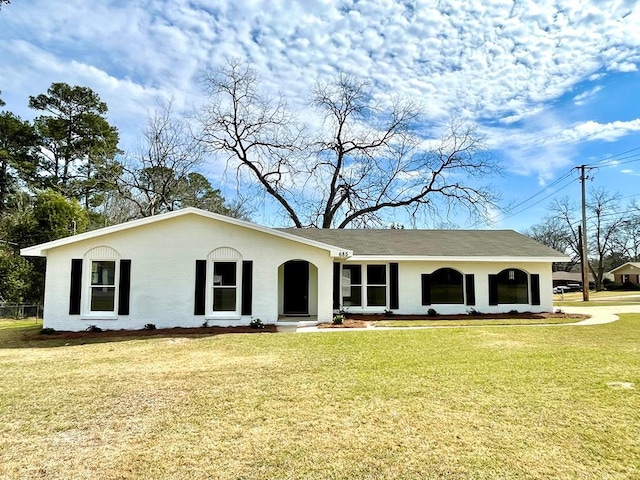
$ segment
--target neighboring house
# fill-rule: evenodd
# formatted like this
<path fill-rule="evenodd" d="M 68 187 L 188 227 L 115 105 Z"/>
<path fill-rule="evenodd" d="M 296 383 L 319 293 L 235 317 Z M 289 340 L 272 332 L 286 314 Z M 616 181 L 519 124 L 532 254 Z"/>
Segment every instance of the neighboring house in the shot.
<path fill-rule="evenodd" d="M 610 271 L 609 274 L 612 274 L 614 277 L 614 282 L 622 284 L 629 283 L 640 285 L 640 262 L 628 262 Z"/>
<path fill-rule="evenodd" d="M 553 287 L 572 285 L 578 285 L 582 287 L 582 272 L 572 272 L 556 271 L 552 273 L 553 283 Z M 591 286 L 595 285 L 595 280 L 593 275 L 590 271 L 588 274 L 589 282 Z"/>
<path fill-rule="evenodd" d="M 44 315 L 44 326 L 60 330 L 80 331 L 92 325 L 108 329 L 139 329 L 150 323 L 159 328 L 210 325 L 246 325 L 256 317 L 269 324 L 300 318 L 327 323 L 340 309 L 356 313 L 384 313 L 387 309 L 399 314 L 425 314 L 431 307 L 439 313 L 464 313 L 472 309 L 483 312 L 552 311 L 552 262 L 567 260 L 565 256 L 513 231 L 273 229 L 192 208 L 185 209 L 105 228 L 23 249 L 22 255 L 47 257 Z"/>

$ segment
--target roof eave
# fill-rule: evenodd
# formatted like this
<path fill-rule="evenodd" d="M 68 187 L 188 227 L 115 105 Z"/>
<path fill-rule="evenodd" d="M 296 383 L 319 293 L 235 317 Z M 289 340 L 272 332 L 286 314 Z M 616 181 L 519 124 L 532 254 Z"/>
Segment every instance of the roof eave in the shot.
<path fill-rule="evenodd" d="M 353 252 L 335 245 L 331 245 L 267 227 L 262 226 L 249 222 L 202 210 L 191 207 L 184 209 L 135 220 L 52 241 L 29 247 L 23 248 L 20 252 L 22 256 L 35 256 L 46 257 L 48 250 L 78 242 L 103 236 L 125 230 L 185 215 L 192 214 L 247 228 L 274 236 L 328 251 L 330 256 L 336 258 L 342 258 L 351 256 Z"/>
<path fill-rule="evenodd" d="M 607 272 L 609 274 L 614 274 L 620 270 L 624 270 L 625 268 L 626 267 L 631 266 L 635 268 L 640 264 L 640 262 L 627 262 L 618 267 Z"/>
<path fill-rule="evenodd" d="M 523 262 L 538 263 L 561 262 L 569 261 L 570 257 L 560 256 L 556 257 L 544 256 L 470 256 L 434 256 L 412 255 L 368 255 L 356 254 L 345 260 L 356 262 L 373 261 L 449 261 L 472 262 Z"/>

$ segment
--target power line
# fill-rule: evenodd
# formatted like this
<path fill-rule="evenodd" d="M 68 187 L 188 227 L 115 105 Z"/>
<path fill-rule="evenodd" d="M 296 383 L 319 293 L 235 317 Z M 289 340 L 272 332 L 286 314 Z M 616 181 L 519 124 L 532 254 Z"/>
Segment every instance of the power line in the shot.
<path fill-rule="evenodd" d="M 612 167 L 640 161 L 640 155 L 635 155 L 636 158 L 632 160 L 628 160 L 624 162 L 618 162 L 614 164 L 605 166 L 608 167 Z M 624 157 L 627 158 L 632 158 L 630 157 Z"/>
<path fill-rule="evenodd" d="M 605 213 L 600 214 L 599 216 L 600 218 L 614 216 L 619 216 L 623 217 L 628 214 L 630 214 L 640 215 L 640 209 L 635 208 L 637 209 L 632 209 L 624 211 L 620 211 Z M 598 217 L 597 215 L 593 215 L 588 217 L 588 220 L 592 220 Z M 633 219 L 633 215 L 632 216 Z"/>
<path fill-rule="evenodd" d="M 512 211 L 515 209 L 531 200 L 554 186 L 572 174 L 572 168 L 569 171 L 544 188 L 517 204 L 510 207 L 508 211 Z"/>
<path fill-rule="evenodd" d="M 629 153 L 640 150 L 640 146 L 617 154 L 614 154 L 610 156 L 595 162 L 589 164 L 585 164 L 585 166 L 599 166 L 596 164 L 602 164 L 607 162 L 608 161 Z M 640 155 L 640 154 L 636 154 L 636 155 Z"/>
<path fill-rule="evenodd" d="M 537 192 L 514 205 L 509 208 L 507 216 L 500 218 L 500 213 L 496 214 L 488 220 L 492 222 L 498 220 L 503 221 L 520 214 L 546 200 L 564 189 L 574 182 L 574 178 L 534 203 L 516 211 L 515 210 L 541 195 L 560 183 L 572 175 L 573 170 L 577 169 L 582 167 L 573 167 L 560 177 Z M 640 147 L 636 147 L 626 151 L 611 155 L 603 159 L 588 164 L 584 164 L 583 167 L 612 167 L 636 162 L 640 162 L 640 153 L 636 153 L 632 155 L 623 156 L 633 152 L 640 151 Z M 607 166 L 606 163 L 615 159 L 627 161 L 622 162 L 618 161 Z M 640 194 L 626 196 L 620 198 L 629 198 Z M 476 222 L 476 225 L 481 222 Z"/>
<path fill-rule="evenodd" d="M 541 199 L 534 203 L 515 212 L 514 213 L 512 208 L 507 216 L 500 218 L 500 222 L 506 220 L 520 214 L 546 200 L 559 192 L 573 183 L 576 180 L 572 178 L 571 180 Z M 498 220 L 500 214 L 497 214 L 488 221 L 493 221 Z M 547 189 L 543 189 L 543 190 L 537 193 L 534 197 L 541 193 Z M 525 201 L 519 203 L 519 205 L 525 203 Z M 567 178 L 566 174 L 563 178 Z M 479 222 L 475 223 L 478 224 Z"/>

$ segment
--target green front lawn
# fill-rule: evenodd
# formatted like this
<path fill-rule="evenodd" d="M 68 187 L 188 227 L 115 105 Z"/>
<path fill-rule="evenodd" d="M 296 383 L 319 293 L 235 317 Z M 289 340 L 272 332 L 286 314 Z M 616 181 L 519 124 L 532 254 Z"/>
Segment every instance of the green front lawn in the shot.
<path fill-rule="evenodd" d="M 244 334 L 192 337 L 106 338 L 100 343 L 65 345 L 60 339 L 22 340 L 40 327 L 0 323 L 0 478 L 200 479 L 205 478 L 261 479 L 371 478 L 496 479 L 640 479 L 640 315 L 623 315 L 617 323 L 589 327 L 475 328 L 342 332 L 303 334 Z"/>
<path fill-rule="evenodd" d="M 601 291 L 599 292 L 591 291 L 589 295 L 589 301 L 584 303 L 583 299 L 582 292 L 573 292 L 562 294 L 554 294 L 554 306 L 600 306 L 623 305 L 640 305 L 640 292 L 636 291 Z"/>
<path fill-rule="evenodd" d="M 518 318 L 492 319 L 446 320 L 384 320 L 372 322 L 374 326 L 381 327 L 422 327 L 445 326 L 451 327 L 456 326 L 497 326 L 520 325 L 562 324 L 576 323 L 585 320 L 582 318 L 551 318 L 528 319 Z"/>

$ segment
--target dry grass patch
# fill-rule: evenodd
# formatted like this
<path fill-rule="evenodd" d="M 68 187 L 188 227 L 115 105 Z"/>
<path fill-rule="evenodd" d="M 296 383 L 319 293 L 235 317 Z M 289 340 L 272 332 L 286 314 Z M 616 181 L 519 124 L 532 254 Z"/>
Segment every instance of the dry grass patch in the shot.
<path fill-rule="evenodd" d="M 579 328 L 457 329 L 405 330 L 342 333 L 191 336 L 189 342 L 160 337 L 45 348 L 46 340 L 35 344 L 20 339 L 25 327 L 0 330 L 0 339 L 23 347 L 0 348 L 0 478 L 197 479 L 201 478 L 302 479 L 328 478 L 567 479 L 627 479 L 640 477 L 640 390 L 614 387 L 614 382 L 640 384 L 640 315 L 624 315 L 613 324 Z"/>

